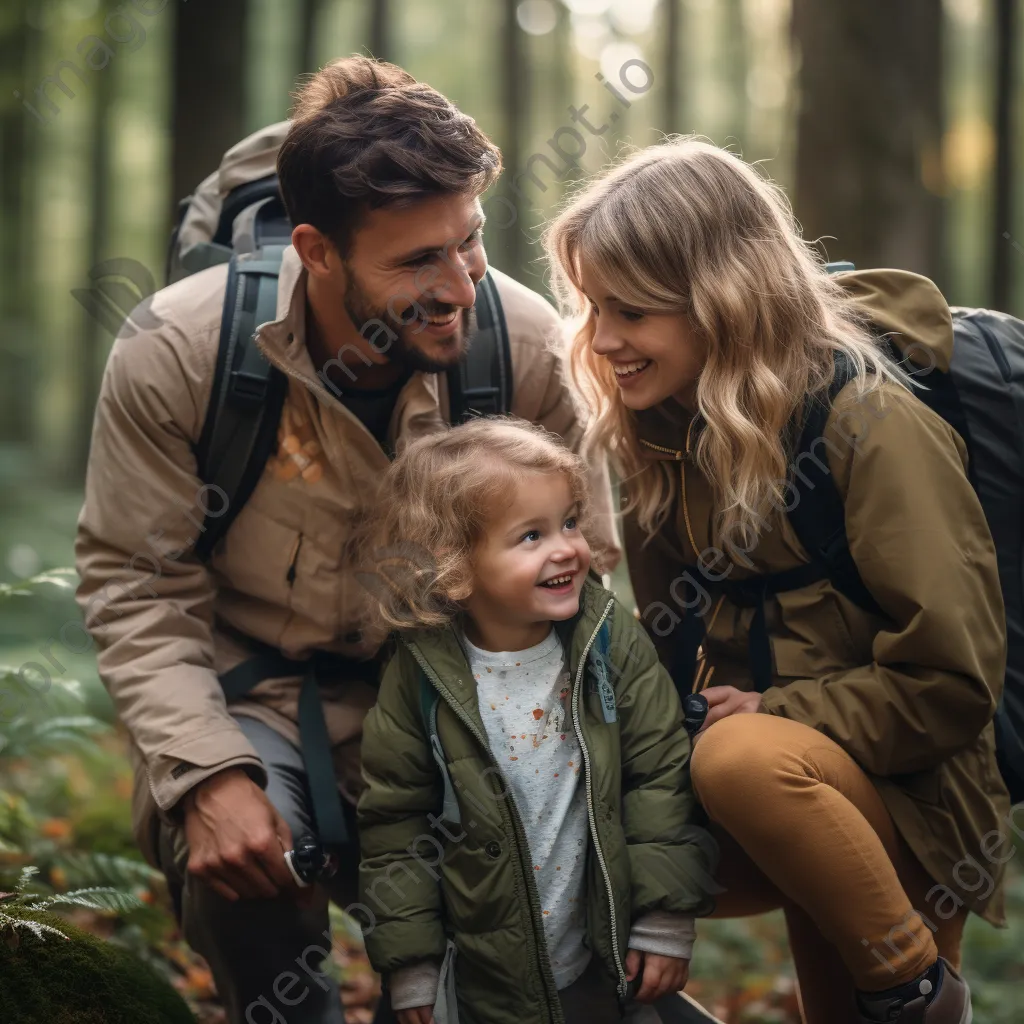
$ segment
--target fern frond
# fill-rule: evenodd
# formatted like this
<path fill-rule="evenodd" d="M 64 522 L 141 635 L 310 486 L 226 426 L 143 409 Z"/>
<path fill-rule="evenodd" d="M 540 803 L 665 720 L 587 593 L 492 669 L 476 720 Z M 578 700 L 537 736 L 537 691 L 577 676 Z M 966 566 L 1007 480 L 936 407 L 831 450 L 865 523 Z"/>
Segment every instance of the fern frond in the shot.
<path fill-rule="evenodd" d="M 141 901 L 131 894 L 124 893 L 110 887 L 93 887 L 47 897 L 28 905 L 30 909 L 37 911 L 44 910 L 57 905 L 79 906 L 98 911 L 112 911 L 124 913 L 142 906 Z"/>
<path fill-rule="evenodd" d="M 51 934 L 70 942 L 69 936 L 53 926 L 27 918 L 16 917 L 0 912 L 0 932 L 6 927 L 16 930 L 26 930 L 31 932 L 43 942 L 47 934 Z"/>
<path fill-rule="evenodd" d="M 40 872 L 37 866 L 25 866 L 20 872 L 18 881 L 15 887 L 15 893 L 24 894 L 27 887 L 35 876 Z"/>
<path fill-rule="evenodd" d="M 143 861 L 117 855 L 79 851 L 69 851 L 58 856 L 57 863 L 64 871 L 70 883 L 81 887 L 96 886 L 111 886 L 120 889 L 151 886 L 161 878 L 160 873 Z"/>

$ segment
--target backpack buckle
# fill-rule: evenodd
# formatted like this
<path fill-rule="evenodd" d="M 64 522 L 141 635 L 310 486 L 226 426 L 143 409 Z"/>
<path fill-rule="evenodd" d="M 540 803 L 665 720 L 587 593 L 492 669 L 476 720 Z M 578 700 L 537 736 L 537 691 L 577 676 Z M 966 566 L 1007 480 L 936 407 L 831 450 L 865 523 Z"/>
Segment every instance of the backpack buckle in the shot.
<path fill-rule="evenodd" d="M 235 405 L 249 408 L 262 406 L 266 400 L 269 384 L 269 379 L 266 375 L 252 373 L 241 370 L 231 370 L 227 399 Z"/>

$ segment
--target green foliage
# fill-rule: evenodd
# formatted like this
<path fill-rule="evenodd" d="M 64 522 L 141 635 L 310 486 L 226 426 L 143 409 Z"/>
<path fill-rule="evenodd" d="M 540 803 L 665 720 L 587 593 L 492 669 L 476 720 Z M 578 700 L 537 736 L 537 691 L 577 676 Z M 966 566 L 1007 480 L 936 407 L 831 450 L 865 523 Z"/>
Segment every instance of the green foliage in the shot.
<path fill-rule="evenodd" d="M 71 679 L 45 680 L 35 673 L 0 666 L 0 978 L 0 1021 L 21 1024 L 115 1024 L 194 1022 L 186 1004 L 154 967 L 143 962 L 151 945 L 165 937 L 171 925 L 165 910 L 155 905 L 152 892 L 160 876 L 140 860 L 132 837 L 129 804 L 130 772 L 121 746 L 108 725 L 89 714 L 81 686 Z M 71 570 L 54 570 L 16 584 L 0 584 L 0 607 L 37 593 L 46 585 L 69 589 Z M 65 911 L 111 935 L 112 942 L 102 941 L 55 915 Z"/>
<path fill-rule="evenodd" d="M 20 905 L 6 913 L 24 926 L 15 931 L 8 928 L 0 937 L 0 1019 L 11 1024 L 195 1024 L 194 1017 L 181 997 L 152 968 L 121 947 L 100 940 L 46 911 Z"/>

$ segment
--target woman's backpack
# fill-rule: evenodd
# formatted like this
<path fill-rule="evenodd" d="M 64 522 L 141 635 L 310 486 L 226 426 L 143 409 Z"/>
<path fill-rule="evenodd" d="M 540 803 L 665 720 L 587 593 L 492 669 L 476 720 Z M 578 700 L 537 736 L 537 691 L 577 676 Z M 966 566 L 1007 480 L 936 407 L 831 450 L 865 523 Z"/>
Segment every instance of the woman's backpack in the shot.
<path fill-rule="evenodd" d="M 948 373 L 933 367 L 923 373 L 889 337 L 890 357 L 910 373 L 916 396 L 951 425 L 965 441 L 969 457 L 968 476 L 979 497 L 997 550 L 998 567 L 1006 614 L 1008 649 L 1003 693 L 994 720 L 998 765 L 1014 803 L 1024 802 L 1024 322 L 996 311 L 952 307 L 954 346 Z M 716 584 L 735 603 L 755 608 L 750 634 L 750 667 L 755 688 L 763 693 L 773 682 L 772 653 L 764 614 L 764 598 L 826 579 L 841 593 L 867 611 L 885 617 L 858 572 L 849 548 L 842 499 L 820 450 L 833 401 L 855 374 L 845 357 L 839 357 L 829 391 L 808 405 L 793 451 L 787 496 L 788 518 L 811 562 L 786 571 L 739 580 L 723 580 Z M 703 615 L 686 615 L 680 625 L 671 671 L 682 693 L 691 689 L 697 657 L 706 629 Z M 829 264 L 829 272 L 853 270 L 851 263 Z"/>
<path fill-rule="evenodd" d="M 968 447 L 968 474 L 982 504 L 995 544 L 1007 622 L 1008 651 L 1004 690 L 994 721 L 999 766 L 1014 803 L 1024 801 L 1024 321 L 990 310 L 953 307 L 954 348 L 948 373 L 935 368 L 921 375 L 890 340 L 891 356 L 915 376 L 915 395 L 956 429 Z M 867 610 L 881 613 L 859 575 L 849 551 L 842 502 L 825 462 L 815 456 L 815 443 L 823 437 L 832 401 L 853 375 L 850 366 L 840 359 L 826 402 L 815 402 L 804 420 L 795 462 L 801 469 L 791 479 L 796 494 L 789 518 L 803 546 L 837 590 Z"/>

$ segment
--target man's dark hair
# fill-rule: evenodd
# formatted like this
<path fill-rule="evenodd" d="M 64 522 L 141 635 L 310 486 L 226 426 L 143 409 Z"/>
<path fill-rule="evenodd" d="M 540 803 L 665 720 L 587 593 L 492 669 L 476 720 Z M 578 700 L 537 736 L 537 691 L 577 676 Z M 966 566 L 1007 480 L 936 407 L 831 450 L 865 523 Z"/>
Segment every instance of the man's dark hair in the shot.
<path fill-rule="evenodd" d="M 497 178 L 501 169 L 501 153 L 472 119 L 439 93 L 394 65 L 357 55 L 337 60 L 320 70 L 295 94 L 291 128 L 279 152 L 277 168 L 282 196 L 292 224 L 313 224 L 346 256 L 361 218 L 369 210 L 444 194 L 480 196 Z"/>

